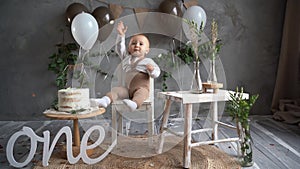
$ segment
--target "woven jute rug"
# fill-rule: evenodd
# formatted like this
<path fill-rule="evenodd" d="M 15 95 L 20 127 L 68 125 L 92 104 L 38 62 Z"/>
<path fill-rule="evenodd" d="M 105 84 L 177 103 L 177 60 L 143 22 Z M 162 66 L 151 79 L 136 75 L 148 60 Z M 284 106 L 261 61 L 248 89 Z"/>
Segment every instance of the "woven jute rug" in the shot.
<path fill-rule="evenodd" d="M 165 150 L 162 154 L 155 154 L 155 143 L 153 147 L 147 145 L 147 141 L 143 141 L 146 139 L 141 139 L 137 142 L 130 140 L 120 140 L 119 138 L 118 144 L 110 154 L 104 159 L 96 164 L 90 165 L 84 163 L 80 160 L 77 164 L 69 164 L 67 160 L 61 157 L 61 154 L 57 153 L 52 155 L 49 161 L 49 166 L 45 167 L 42 166 L 41 162 L 39 162 L 35 165 L 34 169 L 46 169 L 44 168 L 53 169 L 182 169 L 183 163 L 183 145 L 182 141 L 177 144 L 169 144 L 165 141 L 164 148 L 169 146 L 169 149 Z M 201 146 L 192 148 L 191 159 L 191 169 L 240 169 L 240 166 L 236 160 L 220 150 L 214 146 L 208 145 Z M 99 156 L 104 152 L 103 148 L 99 147 L 94 150 L 94 154 L 90 157 L 95 158 Z M 147 154 L 146 156 L 142 154 Z"/>

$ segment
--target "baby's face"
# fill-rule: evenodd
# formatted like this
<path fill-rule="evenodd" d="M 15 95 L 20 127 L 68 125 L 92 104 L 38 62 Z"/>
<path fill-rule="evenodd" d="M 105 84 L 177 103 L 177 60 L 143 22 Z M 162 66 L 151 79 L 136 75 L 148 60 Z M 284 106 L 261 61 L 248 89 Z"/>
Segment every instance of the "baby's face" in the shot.
<path fill-rule="evenodd" d="M 147 38 L 143 35 L 135 35 L 137 36 L 133 36 L 130 41 L 129 44 L 128 48 L 128 52 L 133 56 L 138 57 L 144 57 L 149 51 L 149 42 Z"/>

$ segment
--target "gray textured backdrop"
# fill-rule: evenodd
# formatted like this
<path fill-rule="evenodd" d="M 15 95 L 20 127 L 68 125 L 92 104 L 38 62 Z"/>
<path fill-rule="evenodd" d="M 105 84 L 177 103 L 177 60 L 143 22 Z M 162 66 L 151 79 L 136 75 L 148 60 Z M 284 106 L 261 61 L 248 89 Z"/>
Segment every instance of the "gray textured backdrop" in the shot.
<path fill-rule="evenodd" d="M 65 24 L 65 12 L 68 5 L 74 2 L 81 2 L 87 6 L 90 11 L 103 4 L 95 0 L 86 1 L 56 0 L 1 0 L 0 5 L 0 42 L 1 64 L 0 68 L 1 72 L 0 103 L 0 120 L 40 120 L 44 119 L 42 112 L 49 107 L 56 94 L 55 79 L 55 75 L 47 69 L 49 61 L 48 57 L 56 51 L 55 44 L 62 42 L 62 35 L 59 30 L 66 29 Z M 270 114 L 270 107 L 275 80 L 280 49 L 283 19 L 285 8 L 285 1 L 277 0 L 199 0 L 199 4 L 204 8 L 207 14 L 209 24 L 214 17 L 218 21 L 220 30 L 220 37 L 224 43 L 220 56 L 225 70 L 228 89 L 234 89 L 236 85 L 244 86 L 249 93 L 259 93 L 260 97 L 252 113 L 261 115 Z M 156 9 L 163 0 L 109 0 L 110 3 L 120 4 L 124 6 Z M 73 40 L 70 33 L 66 33 L 66 42 L 72 42 Z M 133 13 L 131 9 L 126 9 L 122 16 Z"/>

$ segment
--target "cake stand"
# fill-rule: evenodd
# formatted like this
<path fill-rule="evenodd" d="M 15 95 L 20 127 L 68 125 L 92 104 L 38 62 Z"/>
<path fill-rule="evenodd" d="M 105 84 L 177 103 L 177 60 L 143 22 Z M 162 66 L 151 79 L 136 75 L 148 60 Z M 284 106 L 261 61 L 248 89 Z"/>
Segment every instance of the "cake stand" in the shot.
<path fill-rule="evenodd" d="M 74 142 L 73 151 L 74 149 L 74 154 L 76 154 L 79 152 L 80 146 L 80 135 L 78 121 L 80 119 L 88 118 L 103 114 L 105 111 L 105 109 L 103 108 L 97 108 L 99 109 L 94 109 L 83 114 L 79 114 L 61 113 L 54 110 L 47 110 L 46 114 L 44 111 L 44 115 L 49 118 L 53 119 L 62 120 L 73 120 L 73 128 Z"/>

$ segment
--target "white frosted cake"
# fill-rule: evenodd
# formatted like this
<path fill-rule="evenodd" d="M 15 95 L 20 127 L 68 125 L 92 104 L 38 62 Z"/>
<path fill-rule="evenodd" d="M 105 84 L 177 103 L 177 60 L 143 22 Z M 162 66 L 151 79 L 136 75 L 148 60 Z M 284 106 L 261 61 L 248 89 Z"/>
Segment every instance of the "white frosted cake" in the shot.
<path fill-rule="evenodd" d="M 58 91 L 58 110 L 61 111 L 67 112 L 79 110 L 83 109 L 87 109 L 90 107 L 89 94 L 89 89 L 87 88 L 68 88 L 66 89 L 62 89 Z"/>

